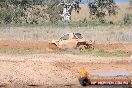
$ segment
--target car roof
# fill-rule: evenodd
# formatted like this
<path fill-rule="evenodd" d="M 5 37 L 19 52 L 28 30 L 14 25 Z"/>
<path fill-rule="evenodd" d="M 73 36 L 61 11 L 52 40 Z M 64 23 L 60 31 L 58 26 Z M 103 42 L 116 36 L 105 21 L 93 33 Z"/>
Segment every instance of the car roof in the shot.
<path fill-rule="evenodd" d="M 69 34 L 82 34 L 78 32 L 74 32 L 76 33 L 66 33 Z"/>

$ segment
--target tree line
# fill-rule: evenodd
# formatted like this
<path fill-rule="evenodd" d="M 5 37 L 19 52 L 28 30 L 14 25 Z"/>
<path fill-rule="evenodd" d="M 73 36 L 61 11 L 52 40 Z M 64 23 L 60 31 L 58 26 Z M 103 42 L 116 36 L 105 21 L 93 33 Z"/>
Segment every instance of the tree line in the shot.
<path fill-rule="evenodd" d="M 4 0 L 0 0 L 0 24 L 4 23 L 5 24 L 11 23 L 16 24 L 41 24 L 45 22 L 50 22 L 56 24 L 59 20 L 60 22 L 62 18 L 59 14 L 63 12 L 63 9 L 64 7 L 60 5 L 59 7 L 58 4 L 64 0 Z M 107 8 L 110 14 L 115 14 L 115 7 L 114 9 L 115 4 L 105 3 L 106 0 L 94 0 L 96 1 L 94 5 L 92 2 L 89 6 L 91 12 L 89 12 L 91 17 L 91 15 L 95 15 L 98 19 L 100 17 L 104 17 L 105 15 L 105 11 L 102 10 L 102 8 L 104 9 L 105 7 L 103 6 L 106 6 L 106 10 Z M 75 0 L 65 0 L 65 1 L 65 2 L 70 3 Z M 132 6 L 132 0 L 129 0 L 129 5 Z M 101 4 L 97 2 L 98 1 L 102 2 Z M 125 19 L 127 18 L 128 19 L 127 15 L 125 18 Z M 107 0 L 110 1 L 112 0 Z M 129 18 L 131 17 L 130 15 Z"/>

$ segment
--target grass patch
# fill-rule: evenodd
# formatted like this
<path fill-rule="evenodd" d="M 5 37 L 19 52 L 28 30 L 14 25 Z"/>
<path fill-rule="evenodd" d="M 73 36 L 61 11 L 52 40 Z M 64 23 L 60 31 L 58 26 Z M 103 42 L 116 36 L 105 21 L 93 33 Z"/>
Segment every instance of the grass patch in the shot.
<path fill-rule="evenodd" d="M 0 50 L 0 54 L 41 54 L 48 53 L 46 51 L 42 51 L 34 50 Z"/>
<path fill-rule="evenodd" d="M 86 50 L 84 51 L 80 51 L 75 53 L 75 54 L 82 55 L 92 55 L 104 57 L 126 57 L 130 56 L 130 52 L 120 51 L 114 51 L 112 52 L 100 50 Z"/>
<path fill-rule="evenodd" d="M 38 50 L 0 50 L 0 54 L 25 54 L 23 55 L 30 54 L 45 54 L 49 53 L 60 54 L 66 54 L 81 55 L 91 55 L 103 57 L 129 57 L 132 53 L 132 52 L 118 51 L 108 52 L 110 51 L 96 50 L 90 50 L 78 51 L 74 50 L 76 51 L 69 51 L 59 52 L 61 51 L 55 52 L 42 51 Z"/>

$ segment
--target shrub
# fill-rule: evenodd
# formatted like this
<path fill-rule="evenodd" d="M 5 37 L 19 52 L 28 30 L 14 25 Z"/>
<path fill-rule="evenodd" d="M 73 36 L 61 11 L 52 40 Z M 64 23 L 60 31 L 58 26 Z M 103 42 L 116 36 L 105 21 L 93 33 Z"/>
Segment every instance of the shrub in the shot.
<path fill-rule="evenodd" d="M 107 23 L 105 18 L 99 18 L 99 23 L 103 24 Z"/>
<path fill-rule="evenodd" d="M 132 22 L 132 14 L 125 14 L 123 18 L 123 23 L 126 25 L 130 25 Z"/>

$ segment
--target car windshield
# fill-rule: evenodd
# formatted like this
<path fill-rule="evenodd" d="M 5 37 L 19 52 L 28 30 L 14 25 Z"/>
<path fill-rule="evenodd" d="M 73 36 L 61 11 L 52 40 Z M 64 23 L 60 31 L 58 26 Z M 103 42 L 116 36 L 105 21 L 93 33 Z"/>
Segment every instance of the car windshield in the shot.
<path fill-rule="evenodd" d="M 83 38 L 81 34 L 79 33 L 75 33 L 75 35 L 78 39 L 82 39 Z"/>

